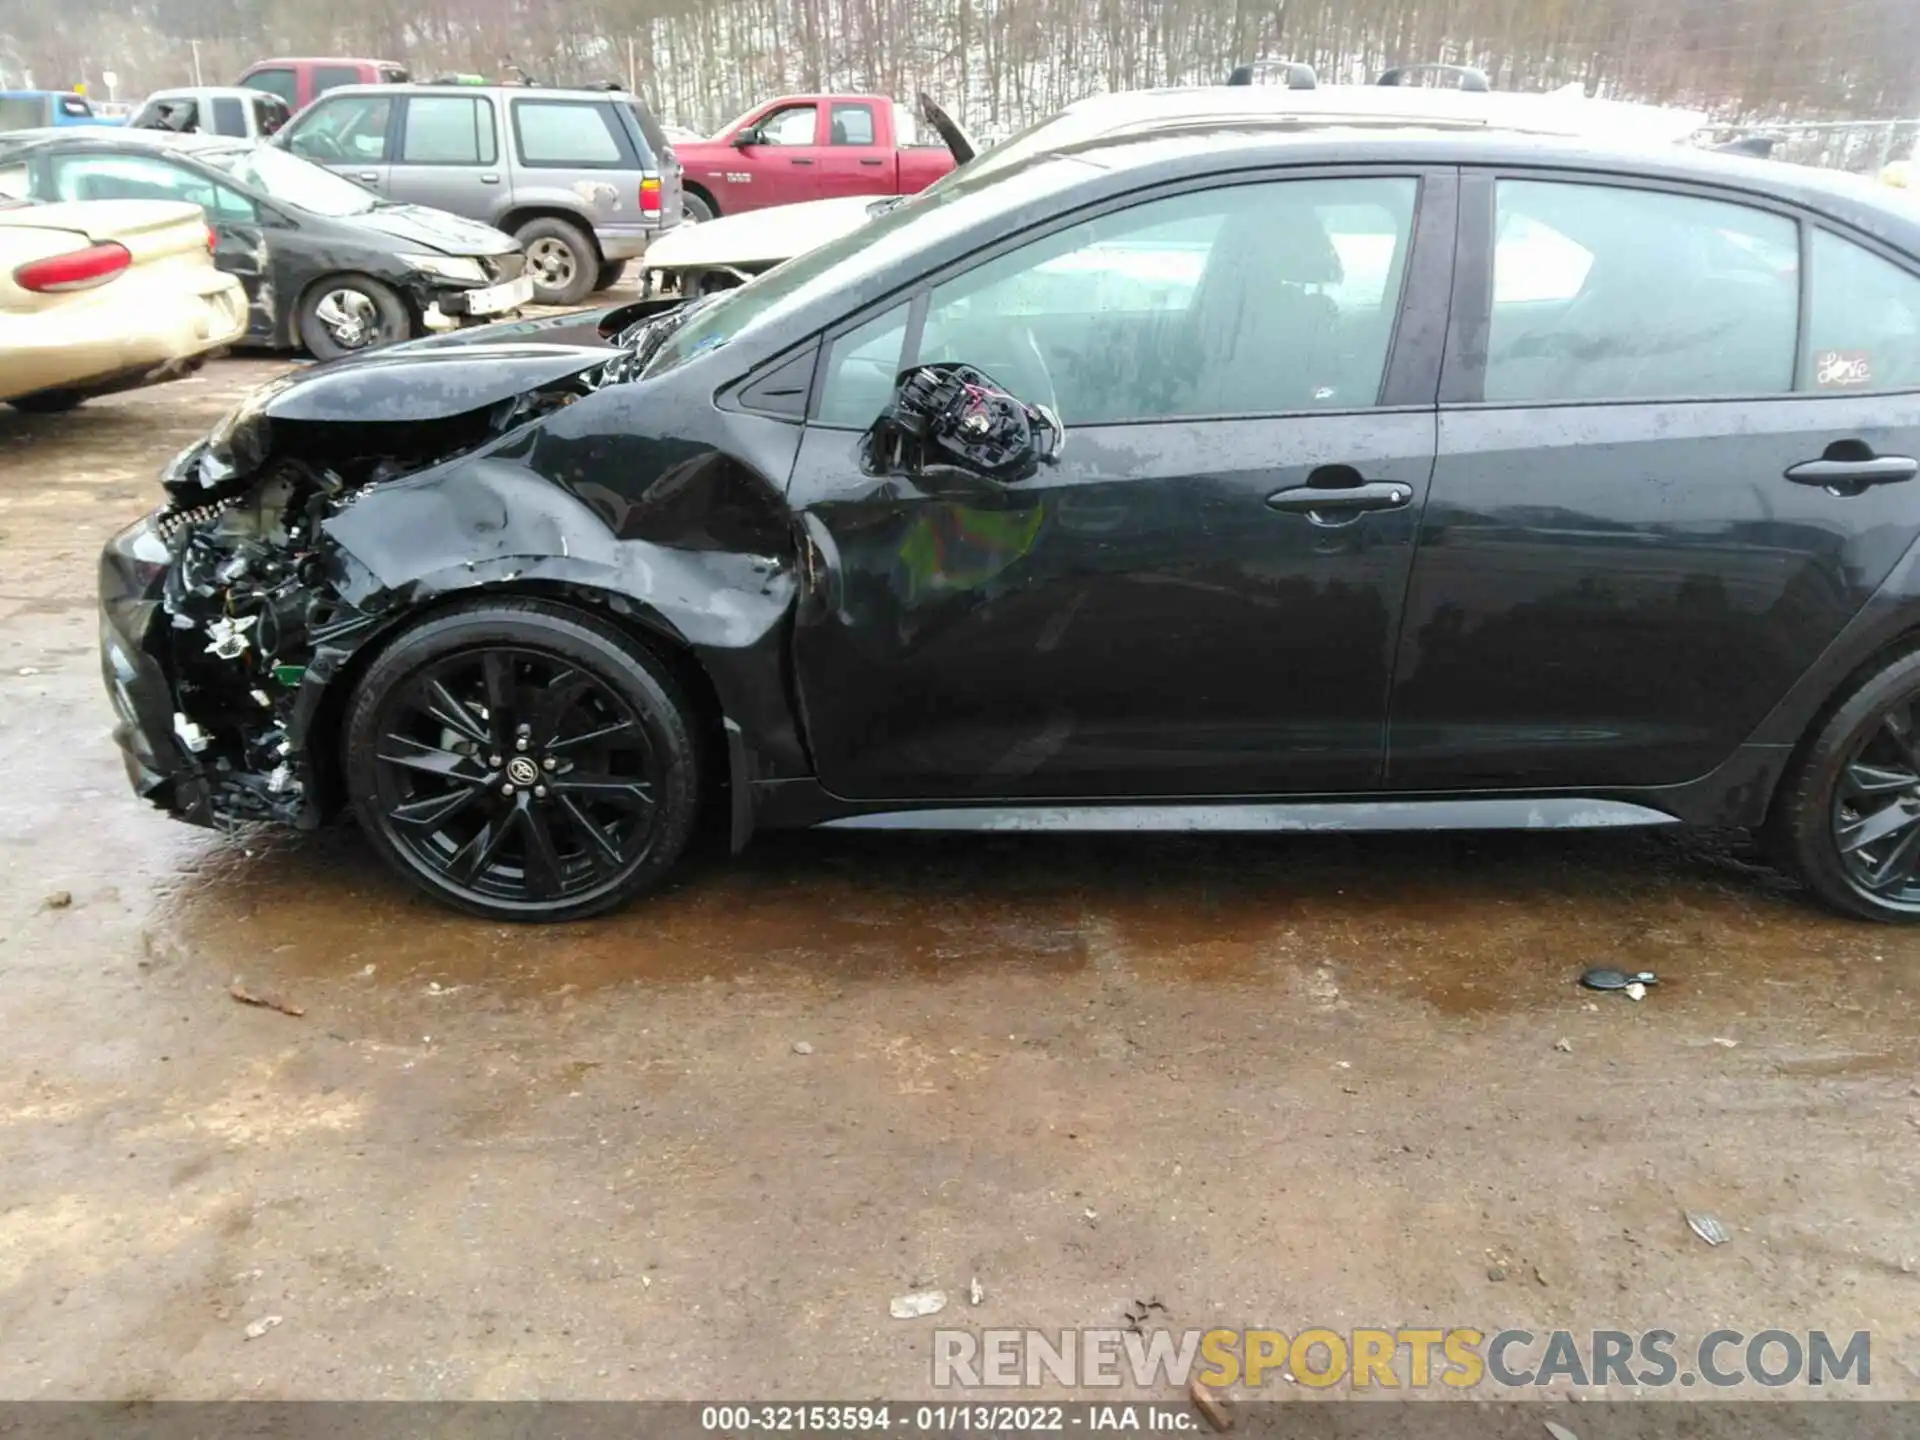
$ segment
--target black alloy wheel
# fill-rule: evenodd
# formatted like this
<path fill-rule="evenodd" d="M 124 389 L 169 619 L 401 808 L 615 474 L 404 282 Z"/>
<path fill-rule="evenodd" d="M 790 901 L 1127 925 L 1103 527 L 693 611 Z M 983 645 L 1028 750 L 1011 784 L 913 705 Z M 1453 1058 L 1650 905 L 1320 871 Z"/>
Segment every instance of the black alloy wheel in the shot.
<path fill-rule="evenodd" d="M 1910 694 L 1882 711 L 1839 774 L 1830 815 L 1832 839 L 1844 871 L 1855 888 L 1882 902 L 1920 907 L 1920 781 L 1920 738 L 1915 715 L 1920 696 Z"/>
<path fill-rule="evenodd" d="M 1823 900 L 1862 919 L 1920 922 L 1920 653 L 1895 658 L 1866 680 L 1832 713 L 1800 758 L 1777 798 L 1772 825 L 1777 846 Z"/>
<path fill-rule="evenodd" d="M 495 919 L 541 921 L 576 918 L 616 907 L 656 881 L 684 849 L 696 809 L 697 763 L 685 706 L 666 668 L 635 644 L 583 615 L 533 602 L 506 601 L 436 617 L 406 635 L 376 661 L 357 691 L 346 739 L 349 783 L 362 826 L 393 865 L 430 894 L 461 909 Z"/>

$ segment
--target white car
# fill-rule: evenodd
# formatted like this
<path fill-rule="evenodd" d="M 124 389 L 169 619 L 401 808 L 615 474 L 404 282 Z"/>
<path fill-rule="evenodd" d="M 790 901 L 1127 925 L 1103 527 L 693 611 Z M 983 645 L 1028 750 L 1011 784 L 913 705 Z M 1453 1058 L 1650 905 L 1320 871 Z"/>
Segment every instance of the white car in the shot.
<path fill-rule="evenodd" d="M 1703 112 L 1586 97 L 1577 84 L 1544 94 L 1381 85 L 1325 85 L 1310 89 L 1239 85 L 1118 92 L 1084 99 L 968 161 L 920 193 L 934 195 L 961 178 L 982 175 L 1070 145 L 1174 125 L 1214 130 L 1245 121 L 1301 120 L 1324 125 L 1429 125 L 1510 130 L 1528 134 L 1603 137 L 1611 142 L 1678 143 L 1700 131 L 1708 120 Z M 860 228 L 869 218 L 904 202 L 901 197 L 848 196 L 756 210 L 670 231 L 650 247 L 643 262 L 648 290 L 674 284 L 689 296 L 731 287 L 779 263 Z"/>
<path fill-rule="evenodd" d="M 190 87 L 154 92 L 126 122 L 130 128 L 217 135 L 261 141 L 274 135 L 291 117 L 291 108 L 283 98 L 270 92 L 242 87 Z"/>
<path fill-rule="evenodd" d="M 248 303 L 238 279 L 214 269 L 210 231 L 199 207 L 184 203 L 127 199 L 0 207 L 0 398 L 19 409 L 42 413 L 69 409 L 88 397 L 178 377 L 244 335 Z"/>

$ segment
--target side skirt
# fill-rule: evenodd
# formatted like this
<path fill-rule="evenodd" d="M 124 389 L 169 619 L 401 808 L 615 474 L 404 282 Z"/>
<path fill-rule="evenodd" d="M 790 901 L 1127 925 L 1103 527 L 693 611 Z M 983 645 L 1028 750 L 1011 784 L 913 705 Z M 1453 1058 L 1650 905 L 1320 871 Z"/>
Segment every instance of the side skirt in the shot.
<path fill-rule="evenodd" d="M 1507 798 L 1341 802 L 1079 805 L 1006 805 L 899 810 L 848 816 L 818 822 L 815 829 L 1030 832 L 1213 832 L 1217 833 L 1587 829 L 1672 825 L 1682 823 L 1672 815 L 1624 801 L 1576 797 Z"/>

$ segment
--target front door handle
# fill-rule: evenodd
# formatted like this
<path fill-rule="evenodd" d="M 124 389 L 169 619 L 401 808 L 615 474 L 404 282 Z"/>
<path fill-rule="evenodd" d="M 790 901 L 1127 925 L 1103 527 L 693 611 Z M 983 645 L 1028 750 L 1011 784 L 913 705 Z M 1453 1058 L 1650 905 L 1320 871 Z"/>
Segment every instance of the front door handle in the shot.
<path fill-rule="evenodd" d="M 791 164 L 795 166 L 810 166 L 815 163 L 811 158 L 791 158 Z"/>
<path fill-rule="evenodd" d="M 1315 525 L 1336 526 L 1351 523 L 1364 513 L 1404 508 L 1412 499 L 1412 487 L 1398 482 L 1371 482 L 1357 485 L 1334 487 L 1307 485 L 1279 490 L 1266 498 L 1267 507 L 1283 513 L 1305 514 Z"/>
<path fill-rule="evenodd" d="M 490 185 L 499 183 L 499 175 L 496 173 L 489 172 L 483 173 L 478 177 L 481 183 Z"/>
<path fill-rule="evenodd" d="M 1785 478 L 1795 483 L 1821 487 L 1841 496 L 1858 495 L 1872 486 L 1910 481 L 1920 474 L 1920 460 L 1905 456 L 1875 456 L 1868 452 L 1862 456 L 1837 457 L 1832 452 L 1840 446 L 1834 446 L 1824 458 L 1794 464 L 1785 471 Z"/>
<path fill-rule="evenodd" d="M 359 173 L 357 178 L 363 182 L 376 182 L 379 177 L 377 171 L 364 171 Z"/>
<path fill-rule="evenodd" d="M 864 166 L 875 167 L 881 166 L 884 162 L 881 158 L 875 157 L 869 157 L 859 159 L 859 164 Z"/>

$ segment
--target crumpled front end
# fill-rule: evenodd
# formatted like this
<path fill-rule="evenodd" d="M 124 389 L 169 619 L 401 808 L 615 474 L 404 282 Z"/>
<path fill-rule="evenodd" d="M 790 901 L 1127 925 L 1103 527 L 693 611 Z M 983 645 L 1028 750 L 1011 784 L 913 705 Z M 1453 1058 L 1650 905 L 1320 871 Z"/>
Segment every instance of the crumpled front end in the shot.
<path fill-rule="evenodd" d="M 130 780 L 137 793 L 186 821 L 217 826 L 264 820 L 313 827 L 326 809 L 310 739 L 329 685 L 360 647 L 393 619 L 403 601 L 372 586 L 325 527 L 378 487 L 471 453 L 627 373 L 627 355 L 551 345 L 415 356 L 404 376 L 373 360 L 307 372 L 263 389 L 168 464 L 161 477 L 170 503 L 111 538 L 100 559 L 101 661 Z"/>

